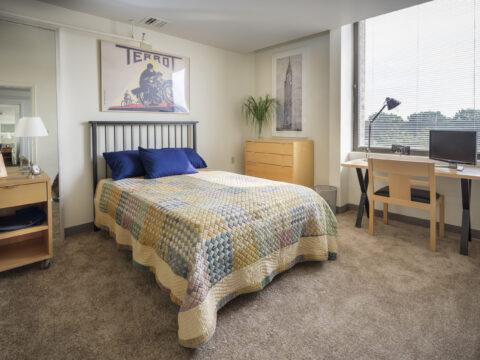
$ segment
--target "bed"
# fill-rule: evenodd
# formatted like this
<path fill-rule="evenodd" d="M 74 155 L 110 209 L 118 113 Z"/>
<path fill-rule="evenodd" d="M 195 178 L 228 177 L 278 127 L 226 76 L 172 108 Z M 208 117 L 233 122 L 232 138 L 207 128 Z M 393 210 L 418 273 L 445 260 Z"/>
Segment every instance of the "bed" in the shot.
<path fill-rule="evenodd" d="M 103 176 L 99 174 L 98 144 L 102 143 L 107 149 L 110 137 L 117 137 L 121 140 L 113 140 L 113 148 L 134 148 L 135 143 L 158 147 L 196 147 L 196 122 L 154 123 L 92 122 L 92 127 L 95 197 L 95 226 L 108 231 L 118 244 L 130 247 L 135 266 L 153 271 L 160 288 L 170 296 L 171 300 L 180 306 L 178 317 L 178 338 L 181 346 L 196 347 L 208 341 L 215 332 L 217 311 L 229 301 L 241 294 L 261 290 L 279 273 L 302 261 L 335 259 L 337 255 L 337 222 L 327 203 L 314 191 L 306 187 L 225 172 L 205 169 L 195 174 L 169 176 L 155 179 L 130 178 L 114 181 L 109 178 L 106 166 Z M 104 141 L 98 141 L 99 126 L 104 126 Z"/>

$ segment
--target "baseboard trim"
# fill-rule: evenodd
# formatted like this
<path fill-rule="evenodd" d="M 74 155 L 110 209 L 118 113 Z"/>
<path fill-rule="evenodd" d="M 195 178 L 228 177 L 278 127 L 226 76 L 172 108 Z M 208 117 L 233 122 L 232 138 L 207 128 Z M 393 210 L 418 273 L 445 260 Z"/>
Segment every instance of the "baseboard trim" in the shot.
<path fill-rule="evenodd" d="M 430 227 L 430 221 L 426 219 L 422 219 L 415 217 L 389 212 L 387 217 L 392 220 L 424 227 Z M 462 227 L 450 224 L 445 224 L 445 230 L 451 232 L 461 234 L 461 228 Z M 342 210 L 346 206 L 348 208 L 344 211 L 353 210 L 358 211 L 358 205 L 354 204 L 349 204 L 342 206 Z M 472 238 L 480 238 L 480 230 L 472 229 Z M 383 210 L 375 209 L 375 217 L 383 217 Z M 366 214 L 363 215 L 366 216 Z"/>
<path fill-rule="evenodd" d="M 70 227 L 64 229 L 65 235 L 65 237 L 71 236 L 82 233 L 89 232 L 93 232 L 93 228 L 94 224 L 93 222 L 89 222 L 89 223 L 82 224 Z"/>
<path fill-rule="evenodd" d="M 351 209 L 350 205 L 352 204 L 346 204 L 342 206 L 337 206 L 336 209 L 336 213 L 339 214 L 346 212 Z"/>

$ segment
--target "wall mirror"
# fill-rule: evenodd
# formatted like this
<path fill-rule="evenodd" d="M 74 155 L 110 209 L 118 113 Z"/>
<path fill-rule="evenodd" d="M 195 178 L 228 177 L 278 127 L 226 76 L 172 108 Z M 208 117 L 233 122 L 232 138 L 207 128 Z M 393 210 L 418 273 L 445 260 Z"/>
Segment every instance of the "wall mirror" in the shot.
<path fill-rule="evenodd" d="M 0 65 L 0 131 L 0 150 L 7 168 L 7 172 L 19 170 L 14 167 L 26 166 L 29 160 L 36 164 L 50 177 L 52 185 L 52 209 L 53 237 L 54 241 L 62 240 L 64 236 L 61 208 L 61 200 L 59 185 L 58 128 L 57 109 L 57 78 L 56 55 L 56 35 L 55 31 L 34 26 L 16 23 L 0 19 Z M 31 137 L 16 137 L 15 133 L 21 119 L 26 117 L 39 117 L 47 132 L 47 136 Z"/>

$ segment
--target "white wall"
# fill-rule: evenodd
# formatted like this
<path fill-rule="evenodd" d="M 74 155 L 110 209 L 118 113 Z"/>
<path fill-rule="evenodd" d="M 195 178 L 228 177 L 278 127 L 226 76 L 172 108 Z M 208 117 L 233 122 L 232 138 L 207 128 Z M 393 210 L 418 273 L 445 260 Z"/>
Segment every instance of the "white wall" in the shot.
<path fill-rule="evenodd" d="M 190 57 L 190 114 L 126 113 L 100 112 L 99 107 L 99 64 L 98 39 L 104 39 L 139 46 L 137 43 L 71 30 L 61 29 L 59 35 L 60 90 L 59 117 L 61 134 L 60 151 L 62 164 L 64 212 L 66 228 L 93 221 L 93 199 L 90 136 L 88 121 L 93 120 L 198 120 L 198 150 L 210 167 L 243 173 L 243 143 L 245 139 L 245 127 L 241 112 L 241 103 L 244 97 L 253 93 L 254 59 L 252 54 L 240 54 L 145 30 L 148 42 L 152 44 L 154 49 Z M 112 32 L 123 35 L 129 35 L 130 26 L 93 16 L 76 12 L 34 1 L 18 3 L 13 1 L 0 4 L 0 9 L 6 11 L 42 19 L 88 27 L 95 30 Z M 231 163 L 231 156 L 235 157 L 235 164 Z"/>
<path fill-rule="evenodd" d="M 86 122 L 92 120 L 198 120 L 198 151 L 205 159 L 209 167 L 239 172 L 243 172 L 243 123 L 240 112 L 241 98 L 251 93 L 252 66 L 253 62 L 250 56 L 236 54 L 175 38 L 153 34 L 149 38 L 154 48 L 167 52 L 189 56 L 191 67 L 190 87 L 191 95 L 190 114 L 186 115 L 175 114 L 121 113 L 99 112 L 98 79 L 99 75 L 97 37 L 61 30 L 60 37 L 61 83 L 62 95 L 62 110 L 60 118 L 64 125 L 62 155 L 64 181 L 65 217 L 66 227 L 88 222 L 92 220 L 92 179 L 89 127 Z M 232 155 L 236 158 L 235 164 L 231 164 Z"/>
<path fill-rule="evenodd" d="M 307 48 L 306 75 L 306 83 L 304 88 L 305 104 L 305 120 L 308 124 L 309 133 L 308 138 L 314 141 L 314 184 L 328 184 L 329 180 L 329 69 L 329 34 L 325 32 L 311 38 L 269 48 L 255 52 L 255 92 L 256 96 L 272 95 L 272 56 L 278 53 L 303 48 Z M 266 138 L 271 136 L 270 126 L 265 132 Z"/>
<path fill-rule="evenodd" d="M 338 187 L 337 205 L 341 206 L 348 202 L 348 173 L 340 167 L 340 162 L 347 157 L 352 148 L 352 129 L 353 39 L 353 26 L 349 25 L 344 27 L 320 34 L 314 37 L 262 50 L 255 53 L 255 95 L 272 94 L 272 55 L 294 49 L 306 48 L 308 52 L 307 67 L 307 77 L 305 93 L 306 97 L 306 110 L 305 115 L 310 129 L 308 137 L 314 141 L 314 170 L 315 184 L 328 184 Z"/>
<path fill-rule="evenodd" d="M 153 49 L 189 56 L 191 60 L 191 113 L 187 115 L 155 114 L 103 113 L 99 111 L 99 72 L 97 40 L 103 38 L 119 42 L 129 42 L 64 29 L 60 33 L 60 87 L 61 97 L 59 119 L 62 132 L 60 150 L 63 161 L 63 175 L 65 210 L 65 223 L 67 227 L 92 221 L 92 192 L 89 120 L 200 120 L 198 135 L 199 150 L 211 167 L 243 172 L 244 138 L 253 136 L 253 132 L 245 127 L 241 112 L 241 103 L 244 97 L 251 94 L 264 95 L 272 92 L 272 54 L 304 47 L 308 49 L 307 87 L 305 91 L 307 98 L 306 117 L 312 131 L 310 137 L 315 143 L 315 183 L 336 185 L 339 189 L 337 205 L 357 204 L 360 194 L 355 171 L 350 169 L 341 169 L 340 162 L 349 156 L 360 156 L 354 153 L 348 155 L 352 147 L 352 104 L 351 100 L 352 68 L 352 30 L 350 25 L 311 38 L 262 50 L 252 54 L 242 54 L 226 51 L 177 38 L 147 31 L 147 38 L 153 45 Z M 4 1 L 0 2 L 0 12 L 7 12 L 29 16 L 33 19 L 50 20 L 126 36 L 130 35 L 130 27 L 113 21 L 60 8 L 31 0 L 20 1 Z M 446 220 L 448 224 L 461 225 L 461 197 L 459 180 L 438 179 L 438 191 L 446 195 Z M 474 182 L 472 193 L 472 223 L 474 229 L 480 229 L 480 204 L 474 201 L 480 190 L 480 184 Z M 411 216 L 426 217 L 422 212 L 392 206 L 392 211 Z M 234 165 L 229 161 L 233 155 L 236 159 Z"/>
<path fill-rule="evenodd" d="M 0 85 L 22 86 L 33 87 L 35 99 L 33 106 L 29 111 L 36 116 L 40 116 L 50 135 L 46 137 L 38 137 L 37 142 L 37 155 L 36 159 L 41 168 L 46 171 L 53 181 L 58 171 L 57 132 L 56 75 L 55 42 L 55 35 L 54 31 L 4 21 L 0 21 Z"/>
<path fill-rule="evenodd" d="M 340 166 L 341 162 L 347 159 L 349 154 L 352 150 L 353 120 L 353 106 L 354 58 L 353 42 L 354 38 L 353 25 L 347 25 L 337 29 L 331 30 L 329 34 L 330 38 L 330 80 L 329 103 L 329 131 L 330 135 L 329 158 L 329 184 L 333 186 L 337 187 L 337 206 L 342 206 L 348 203 L 349 178 L 347 170 Z"/>

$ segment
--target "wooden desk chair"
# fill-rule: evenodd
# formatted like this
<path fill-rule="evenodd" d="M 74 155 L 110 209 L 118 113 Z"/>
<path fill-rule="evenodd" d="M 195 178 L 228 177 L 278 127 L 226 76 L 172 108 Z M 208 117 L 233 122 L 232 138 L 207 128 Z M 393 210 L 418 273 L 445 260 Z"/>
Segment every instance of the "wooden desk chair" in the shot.
<path fill-rule="evenodd" d="M 430 248 L 432 252 L 436 251 L 436 209 L 438 204 L 440 214 L 439 218 L 440 222 L 439 235 L 444 238 L 444 229 L 445 207 L 444 196 L 436 193 L 435 164 L 427 162 L 416 162 L 392 160 L 374 159 L 368 159 L 369 181 L 371 185 L 369 189 L 370 208 L 369 227 L 370 234 L 374 235 L 374 203 L 377 201 L 383 202 L 384 206 L 383 217 L 383 223 L 388 224 L 388 204 L 392 204 L 425 210 L 430 212 Z M 374 180 L 379 180 L 389 183 L 385 186 L 375 192 Z M 424 190 L 416 188 L 412 188 L 412 185 L 420 186 L 428 188 L 428 190 Z M 412 177 L 419 178 L 426 178 L 426 180 L 411 179 Z M 387 174 L 386 176 L 376 175 L 379 173 Z"/>

